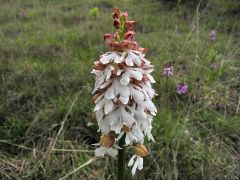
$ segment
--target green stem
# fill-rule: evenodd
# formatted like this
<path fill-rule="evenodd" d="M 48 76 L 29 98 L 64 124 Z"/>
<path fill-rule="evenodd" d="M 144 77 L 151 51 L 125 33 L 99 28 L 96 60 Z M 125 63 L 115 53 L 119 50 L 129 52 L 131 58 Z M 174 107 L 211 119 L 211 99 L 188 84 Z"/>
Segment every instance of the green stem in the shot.
<path fill-rule="evenodd" d="M 119 141 L 119 146 L 123 149 L 118 149 L 118 169 L 117 176 L 117 180 L 125 180 L 125 149 L 124 145 L 125 139 L 125 135 L 123 135 L 123 136 Z"/>
<path fill-rule="evenodd" d="M 166 87 L 166 93 L 168 96 L 168 76 L 166 76 L 165 87 L 166 85 L 165 89 Z"/>
<path fill-rule="evenodd" d="M 120 22 L 119 35 L 119 41 L 120 43 L 123 39 L 124 34 L 125 32 L 124 21 L 120 16 Z"/>
<path fill-rule="evenodd" d="M 168 99 L 168 76 L 166 76 L 166 83 L 165 81 L 166 85 L 165 83 L 166 93 L 166 101 L 165 99 L 166 103 L 165 101 L 166 105 L 166 109 L 168 113 L 169 106 Z"/>

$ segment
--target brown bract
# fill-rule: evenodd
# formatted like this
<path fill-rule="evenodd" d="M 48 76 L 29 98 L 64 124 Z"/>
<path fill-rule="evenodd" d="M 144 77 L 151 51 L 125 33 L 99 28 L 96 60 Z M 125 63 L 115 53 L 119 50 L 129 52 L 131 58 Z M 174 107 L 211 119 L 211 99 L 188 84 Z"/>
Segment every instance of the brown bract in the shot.
<path fill-rule="evenodd" d="M 104 147 L 105 147 L 109 148 L 113 146 L 115 142 L 115 138 L 114 135 L 110 134 L 102 134 L 100 140 L 100 144 Z"/>
<path fill-rule="evenodd" d="M 142 144 L 136 144 L 135 149 L 135 154 L 141 157 L 144 157 L 148 155 L 148 151 L 146 147 Z"/>

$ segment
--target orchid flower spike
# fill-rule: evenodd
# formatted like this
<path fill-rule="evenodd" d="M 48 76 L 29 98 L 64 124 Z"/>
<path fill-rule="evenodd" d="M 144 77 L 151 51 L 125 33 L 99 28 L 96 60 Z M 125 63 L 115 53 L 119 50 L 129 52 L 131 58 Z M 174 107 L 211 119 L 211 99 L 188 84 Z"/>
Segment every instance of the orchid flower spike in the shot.
<path fill-rule="evenodd" d="M 163 70 L 163 76 L 173 76 L 174 74 L 174 69 L 172 65 L 168 65 L 164 67 Z"/>
<path fill-rule="evenodd" d="M 97 145 L 101 147 L 96 148 L 95 155 L 99 156 L 109 155 L 115 157 L 120 147 L 118 145 L 120 139 L 124 137 L 126 146 L 135 146 L 135 153 L 129 162 L 129 166 L 133 165 L 132 174 L 134 175 L 138 167 L 139 170 L 143 169 L 143 159 L 148 153 L 147 148 L 143 145 L 145 135 L 148 140 L 154 141 L 153 137 L 151 133 L 152 127 L 152 121 L 157 112 L 156 108 L 152 101 L 152 99 L 156 94 L 151 84 L 156 82 L 150 73 L 153 71 L 154 66 L 145 58 L 146 50 L 145 48 L 138 47 L 138 43 L 135 41 L 135 37 L 134 27 L 135 21 L 128 20 L 128 13 L 120 11 L 117 7 L 112 14 L 113 20 L 113 24 L 117 31 L 115 34 L 106 34 L 104 37 L 106 44 L 109 48 L 109 52 L 101 55 L 94 63 L 92 72 L 95 78 L 95 85 L 93 91 L 93 96 L 92 101 L 95 105 L 94 112 L 99 128 L 99 130 L 102 134 L 100 141 Z M 134 164 L 135 157 L 136 159 Z"/>

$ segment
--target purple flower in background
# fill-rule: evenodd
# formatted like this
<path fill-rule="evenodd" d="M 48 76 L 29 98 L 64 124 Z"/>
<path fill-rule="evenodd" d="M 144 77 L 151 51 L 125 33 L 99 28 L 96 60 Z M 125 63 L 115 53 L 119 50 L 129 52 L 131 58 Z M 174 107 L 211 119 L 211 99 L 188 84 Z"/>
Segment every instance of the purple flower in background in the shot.
<path fill-rule="evenodd" d="M 179 83 L 177 86 L 177 93 L 180 94 L 185 94 L 187 92 L 188 88 L 188 87 L 185 83 L 181 82 L 183 83 Z"/>
<path fill-rule="evenodd" d="M 163 70 L 163 75 L 166 76 L 173 76 L 174 72 L 174 70 L 172 65 L 167 65 L 169 66 L 165 66 Z"/>
<path fill-rule="evenodd" d="M 215 30 L 211 30 L 209 34 L 209 38 L 212 42 L 215 41 L 216 41 L 216 35 L 217 37 L 216 32 Z"/>

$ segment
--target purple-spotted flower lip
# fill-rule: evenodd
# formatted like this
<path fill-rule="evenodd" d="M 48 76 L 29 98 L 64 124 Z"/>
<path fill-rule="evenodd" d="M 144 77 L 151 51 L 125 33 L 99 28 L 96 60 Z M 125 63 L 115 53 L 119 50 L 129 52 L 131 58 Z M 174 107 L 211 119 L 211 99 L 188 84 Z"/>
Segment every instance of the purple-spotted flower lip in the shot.
<path fill-rule="evenodd" d="M 181 95 L 181 94 L 185 94 L 187 92 L 188 88 L 188 86 L 184 83 L 182 82 L 178 84 L 177 87 L 177 93 Z"/>
<path fill-rule="evenodd" d="M 216 38 L 217 34 L 215 30 L 211 30 L 209 34 L 209 39 L 212 41 L 216 41 Z"/>
<path fill-rule="evenodd" d="M 173 76 L 174 74 L 174 69 L 172 65 L 168 65 L 164 67 L 163 70 L 163 76 Z"/>

